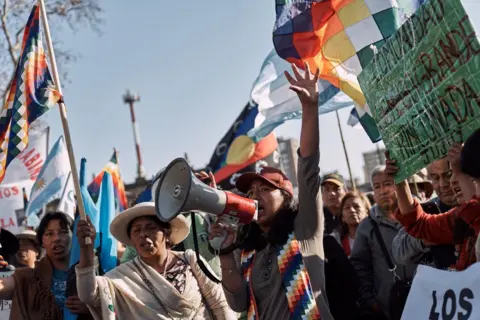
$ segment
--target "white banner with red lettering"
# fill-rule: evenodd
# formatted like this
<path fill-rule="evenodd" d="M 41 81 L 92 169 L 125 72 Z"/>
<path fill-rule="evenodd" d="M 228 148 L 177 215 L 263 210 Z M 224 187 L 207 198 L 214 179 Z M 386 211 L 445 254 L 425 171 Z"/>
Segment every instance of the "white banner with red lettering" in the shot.
<path fill-rule="evenodd" d="M 23 189 L 25 187 L 26 194 L 29 195 L 32 187 L 47 157 L 48 151 L 48 141 L 49 127 L 38 130 L 32 130 L 29 137 L 29 143 L 26 149 L 11 162 L 7 169 L 5 177 L 0 186 L 0 227 L 6 229 L 15 234 L 21 231 L 20 227 L 25 219 Z"/>
<path fill-rule="evenodd" d="M 5 177 L 1 184 L 9 184 L 21 181 L 28 180 L 35 181 L 46 159 L 48 152 L 48 143 L 49 129 L 48 127 L 39 131 L 34 131 L 30 133 L 28 147 L 12 161 L 7 168 Z M 29 189 L 27 194 L 31 194 Z"/>
<path fill-rule="evenodd" d="M 22 229 L 20 227 L 25 219 L 24 202 L 22 189 L 25 188 L 28 195 L 35 181 L 27 180 L 26 181 L 9 184 L 2 183 L 0 186 L 0 227 L 8 230 L 14 234 L 20 233 Z"/>

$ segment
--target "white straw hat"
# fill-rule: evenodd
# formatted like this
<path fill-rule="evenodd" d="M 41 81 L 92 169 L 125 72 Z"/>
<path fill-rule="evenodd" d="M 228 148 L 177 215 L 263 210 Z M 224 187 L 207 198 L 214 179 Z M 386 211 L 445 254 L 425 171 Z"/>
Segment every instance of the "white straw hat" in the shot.
<path fill-rule="evenodd" d="M 27 229 L 25 229 L 20 233 L 16 235 L 17 239 L 20 240 L 30 240 L 37 244 L 37 235 L 35 231 Z"/>
<path fill-rule="evenodd" d="M 131 221 L 137 218 L 147 216 L 157 216 L 155 210 L 155 202 L 142 202 L 120 213 L 115 217 L 110 226 L 110 232 L 117 240 L 126 245 L 130 246 L 134 246 L 134 245 L 129 236 L 127 229 Z M 178 215 L 176 218 L 172 219 L 169 223 L 171 229 L 170 244 L 175 245 L 183 241 L 188 235 L 190 231 L 190 226 L 188 220 L 182 215 Z"/>

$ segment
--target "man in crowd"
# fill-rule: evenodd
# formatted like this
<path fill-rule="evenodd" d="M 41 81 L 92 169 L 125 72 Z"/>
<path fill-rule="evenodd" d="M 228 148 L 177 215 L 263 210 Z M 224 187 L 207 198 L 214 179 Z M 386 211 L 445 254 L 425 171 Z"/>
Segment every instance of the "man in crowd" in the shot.
<path fill-rule="evenodd" d="M 342 199 L 346 192 L 346 189 L 343 177 L 339 174 L 335 173 L 327 174 L 322 178 L 321 186 L 322 190 L 322 198 L 324 206 L 323 208 L 324 212 L 325 222 L 325 234 L 330 234 L 339 229 L 341 225 L 341 221 L 340 204 Z"/>
<path fill-rule="evenodd" d="M 394 213 L 397 208 L 397 199 L 393 177 L 385 173 L 385 166 L 379 166 L 374 169 L 371 176 L 371 181 L 374 192 L 374 199 L 377 204 L 371 209 L 370 218 L 363 220 L 358 227 L 355 241 L 350 259 L 360 279 L 360 304 L 365 311 L 371 313 L 370 319 L 398 319 L 405 302 L 400 299 L 392 303 L 389 301 L 392 288 L 394 284 L 394 275 L 390 270 L 388 258 L 392 258 L 392 241 L 402 226 L 394 217 Z M 410 265 L 408 266 L 397 266 L 395 273 L 403 280 L 412 280 L 416 266 Z M 388 253 L 384 254 L 381 242 L 383 242 Z"/>
<path fill-rule="evenodd" d="M 402 228 L 393 242 L 392 251 L 394 258 L 398 263 L 403 264 L 421 263 L 429 265 L 439 269 L 447 269 L 456 262 L 454 245 L 434 245 L 412 237 Z M 432 181 L 433 187 L 437 197 L 425 203 L 420 204 L 425 212 L 431 214 L 438 214 L 448 211 L 457 205 L 457 203 L 454 192 L 450 184 L 450 179 L 452 175 L 452 171 L 446 158 L 434 162 L 428 166 L 428 178 Z"/>
<path fill-rule="evenodd" d="M 437 196 L 429 202 L 435 205 L 438 213 L 445 212 L 449 210 L 457 205 L 457 203 L 454 192 L 450 185 L 450 180 L 452 173 L 447 159 L 444 158 L 434 162 L 427 167 L 428 176 L 431 181 L 433 185 L 434 190 Z"/>
<path fill-rule="evenodd" d="M 26 229 L 16 236 L 19 242 L 19 250 L 16 255 L 16 261 L 17 259 L 16 267 L 25 267 L 34 268 L 36 262 L 40 257 L 41 252 L 41 248 L 37 240 L 37 236 L 35 231 Z"/>

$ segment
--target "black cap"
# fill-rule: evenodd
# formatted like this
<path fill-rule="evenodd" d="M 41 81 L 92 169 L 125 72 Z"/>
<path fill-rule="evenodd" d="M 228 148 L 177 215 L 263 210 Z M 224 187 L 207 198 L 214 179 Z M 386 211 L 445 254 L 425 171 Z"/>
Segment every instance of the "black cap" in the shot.
<path fill-rule="evenodd" d="M 12 234 L 12 233 L 5 229 L 1 228 L 0 231 L 0 243 L 1 247 L 0 250 L 0 254 L 3 255 L 6 260 L 8 255 L 8 257 L 15 255 L 18 252 L 19 248 L 19 242 L 16 236 Z"/>
<path fill-rule="evenodd" d="M 330 182 L 335 184 L 340 187 L 344 187 L 345 183 L 343 176 L 337 173 L 330 173 L 325 175 L 324 175 L 321 181 L 321 183 L 322 187 L 325 183 Z"/>

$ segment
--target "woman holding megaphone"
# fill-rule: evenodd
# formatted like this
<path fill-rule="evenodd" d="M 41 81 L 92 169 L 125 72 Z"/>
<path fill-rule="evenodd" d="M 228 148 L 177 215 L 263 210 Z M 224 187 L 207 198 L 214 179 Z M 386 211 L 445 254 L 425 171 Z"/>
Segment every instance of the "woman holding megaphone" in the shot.
<path fill-rule="evenodd" d="M 285 71 L 285 75 L 291 84 L 290 89 L 297 93 L 302 105 L 302 122 L 298 166 L 298 206 L 294 198 L 294 193 L 292 184 L 282 171 L 265 166 L 260 173 L 246 173 L 239 177 L 235 187 L 250 198 L 258 201 L 258 221 L 251 223 L 244 228 L 246 235 L 241 238 L 232 227 L 221 224 L 212 225 L 210 238 L 227 235 L 222 244 L 220 255 L 222 274 L 222 283 L 227 300 L 231 308 L 237 312 L 248 311 L 248 319 L 282 320 L 304 318 L 329 320 L 333 318 L 328 308 L 325 288 L 323 237 L 324 221 L 320 191 L 319 156 L 318 84 L 319 70 L 312 77 L 308 64 L 305 64 L 306 75 L 302 76 L 296 66 L 292 65 L 295 78 Z"/>
<path fill-rule="evenodd" d="M 129 319 L 235 319 L 235 315 L 226 302 L 221 286 L 211 281 L 198 266 L 195 253 L 190 250 L 183 252 L 175 252 L 170 249 L 185 239 L 189 233 L 190 227 L 186 218 L 181 214 L 166 224 L 157 218 L 154 202 L 143 202 L 117 215 L 110 225 L 110 232 L 119 242 L 135 248 L 138 255 L 132 260 L 124 263 L 102 276 L 95 276 L 94 253 L 92 244 L 85 244 L 85 237 L 95 238 L 95 230 L 91 222 L 80 220 L 77 227 L 77 235 L 81 248 L 80 262 L 77 266 L 77 285 L 79 298 L 87 305 L 96 320 Z"/>

